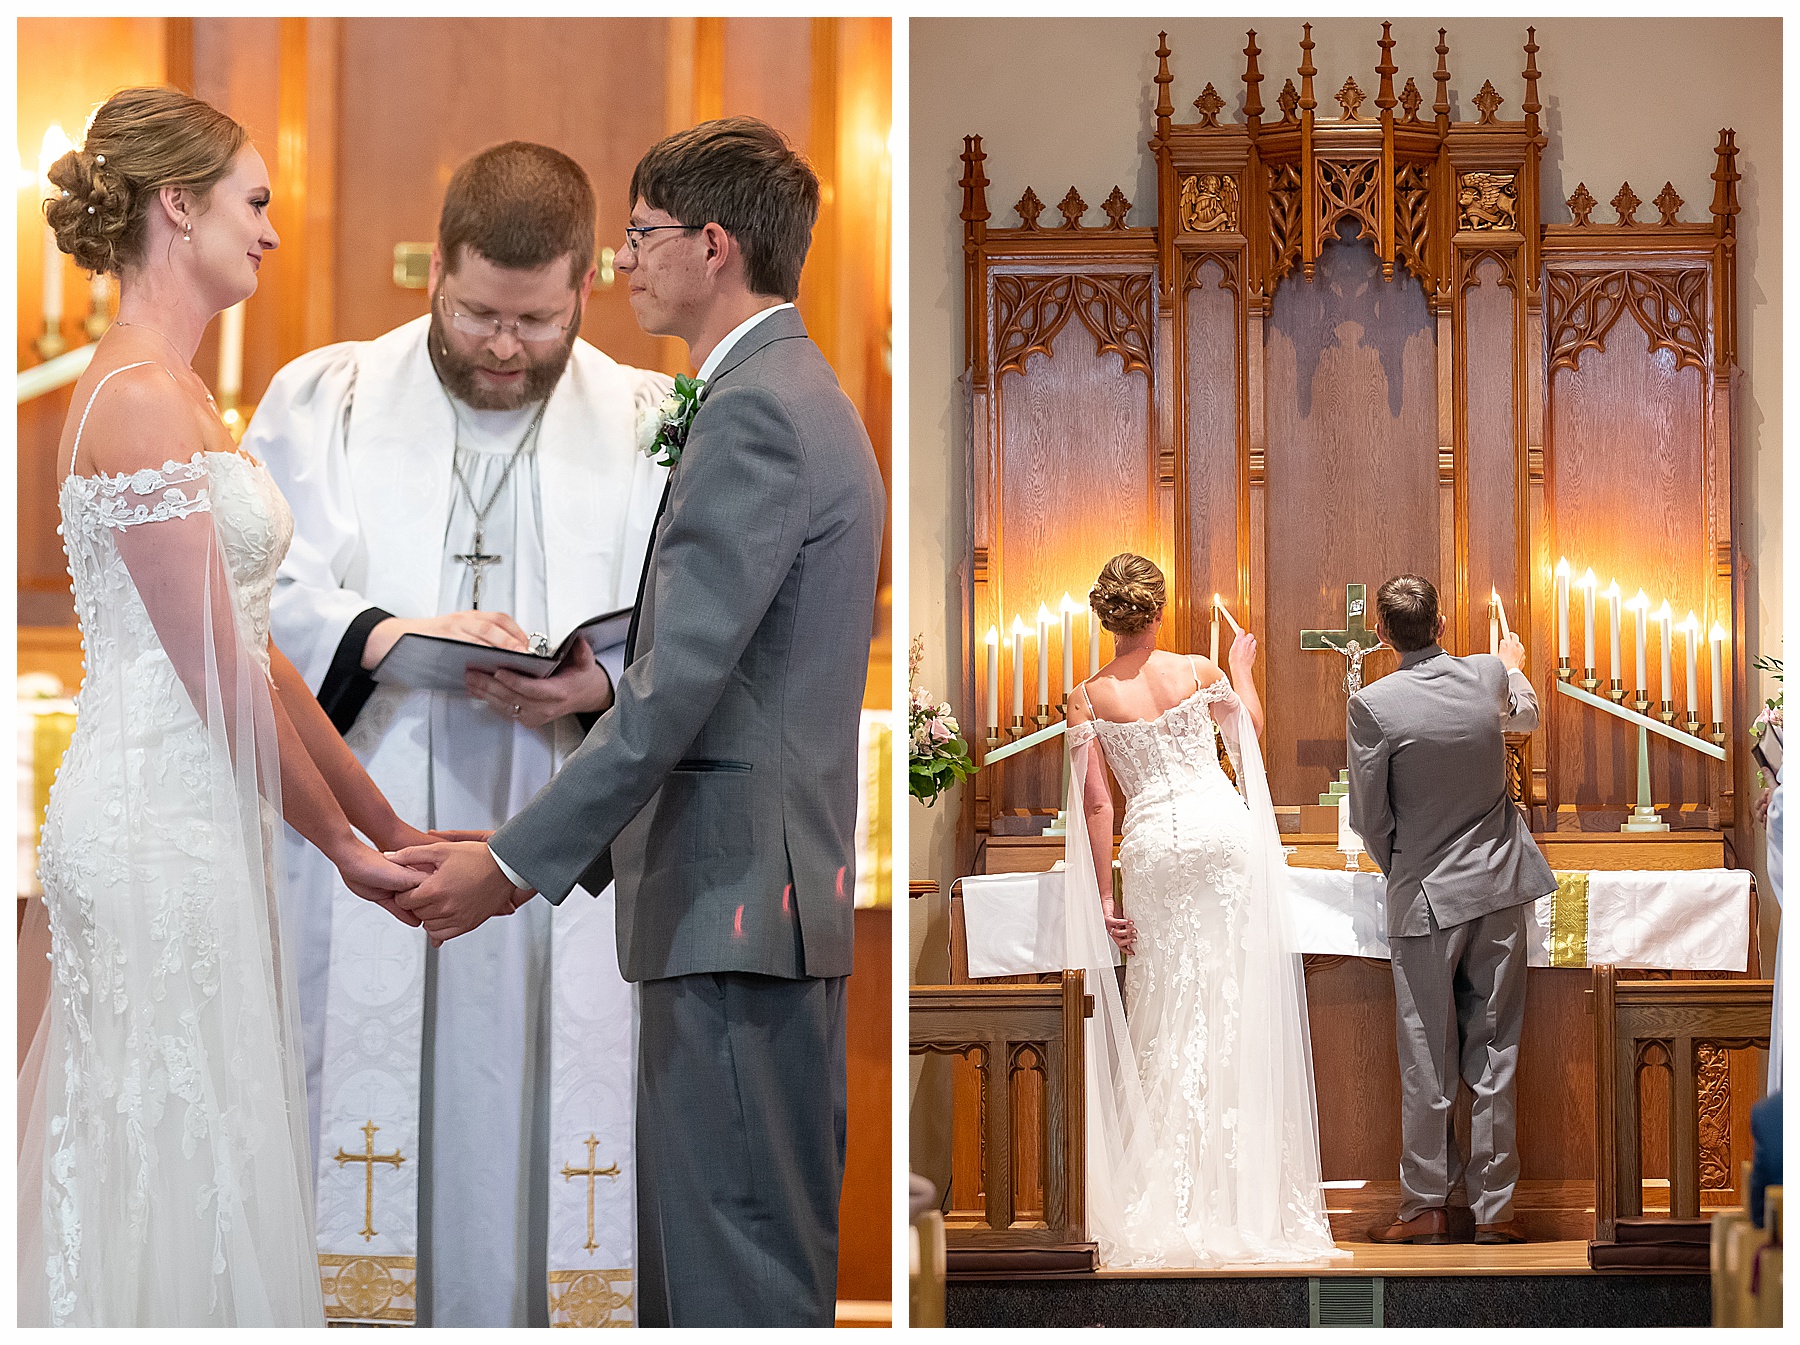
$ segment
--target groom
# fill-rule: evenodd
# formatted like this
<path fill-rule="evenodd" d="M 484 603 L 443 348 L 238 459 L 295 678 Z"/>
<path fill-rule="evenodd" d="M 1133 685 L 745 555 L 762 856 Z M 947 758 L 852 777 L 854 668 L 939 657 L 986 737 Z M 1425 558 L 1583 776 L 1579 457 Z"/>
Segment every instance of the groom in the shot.
<path fill-rule="evenodd" d="M 857 733 L 873 616 L 884 494 L 867 433 L 793 306 L 820 199 L 817 176 L 769 125 L 736 117 L 682 131 L 651 148 L 634 171 L 627 244 L 615 260 L 645 331 L 684 338 L 704 386 L 689 425 L 680 411 L 662 437 L 678 453 L 645 566 L 615 701 L 553 781 L 490 840 L 413 847 L 396 858 L 435 869 L 408 905 L 437 940 L 462 934 L 538 892 L 558 903 L 579 883 L 595 891 L 617 876 L 620 968 L 641 987 L 637 1133 L 639 1319 L 644 1326 L 832 1326 L 846 1118 L 846 979 L 851 967 Z"/>
<path fill-rule="evenodd" d="M 1350 822 L 1387 878 L 1386 903 L 1396 1000 L 1402 1103 L 1401 1207 L 1391 1224 L 1369 1231 L 1376 1243 L 1446 1243 L 1468 1235 L 1451 1227 L 1451 1195 L 1465 1189 L 1478 1243 L 1523 1242 L 1526 1236 L 1510 1208 L 1518 1175 L 1514 1085 L 1525 998 L 1527 906 L 1556 887 L 1554 876 L 1506 791 L 1504 731 L 1529 732 L 1539 722 L 1537 696 L 1521 669 L 1524 645 L 1509 633 L 1495 656 L 1452 657 L 1436 644 L 1445 626 L 1433 584 L 1413 574 L 1388 579 L 1377 591 L 1378 635 L 1402 655 L 1399 670 L 1370 684 L 1348 701 Z M 1471 1152 L 1465 1165 L 1452 1129 L 1452 1111 L 1459 1077 L 1472 1088 Z"/>

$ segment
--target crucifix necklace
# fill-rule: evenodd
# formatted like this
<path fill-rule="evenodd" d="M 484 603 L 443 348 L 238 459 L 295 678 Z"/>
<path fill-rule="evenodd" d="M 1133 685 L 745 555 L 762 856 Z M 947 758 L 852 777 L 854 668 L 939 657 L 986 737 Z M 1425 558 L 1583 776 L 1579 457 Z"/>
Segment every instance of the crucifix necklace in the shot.
<path fill-rule="evenodd" d="M 451 407 L 453 416 L 453 471 L 475 519 L 473 542 L 470 552 L 453 555 L 454 559 L 469 566 L 472 572 L 472 609 L 480 610 L 485 567 L 499 563 L 504 559 L 501 555 L 484 552 L 483 543 L 485 520 L 505 486 L 526 446 L 532 439 L 544 415 L 548 401 L 548 397 L 540 405 L 508 460 L 500 478 L 488 496 L 485 504 L 477 505 L 464 472 L 460 456 L 460 419 L 456 417 L 454 402 Z"/>

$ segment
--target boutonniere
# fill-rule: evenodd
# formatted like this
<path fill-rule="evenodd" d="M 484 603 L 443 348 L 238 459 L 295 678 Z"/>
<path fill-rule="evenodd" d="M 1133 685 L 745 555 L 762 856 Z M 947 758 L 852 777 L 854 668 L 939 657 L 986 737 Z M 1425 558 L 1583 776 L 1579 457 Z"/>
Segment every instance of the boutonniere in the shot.
<path fill-rule="evenodd" d="M 700 402 L 701 380 L 677 374 L 672 390 L 657 407 L 644 413 L 638 424 L 638 442 L 640 450 L 663 466 L 674 468 L 679 461 Z"/>

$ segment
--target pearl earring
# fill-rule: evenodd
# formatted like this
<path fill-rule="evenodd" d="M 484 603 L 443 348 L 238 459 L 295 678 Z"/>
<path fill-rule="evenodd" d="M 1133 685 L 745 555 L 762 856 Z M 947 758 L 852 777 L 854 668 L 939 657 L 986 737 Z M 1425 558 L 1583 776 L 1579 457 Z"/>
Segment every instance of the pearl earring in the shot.
<path fill-rule="evenodd" d="M 191 221 L 184 221 L 184 234 L 183 232 L 184 242 L 191 243 Z"/>

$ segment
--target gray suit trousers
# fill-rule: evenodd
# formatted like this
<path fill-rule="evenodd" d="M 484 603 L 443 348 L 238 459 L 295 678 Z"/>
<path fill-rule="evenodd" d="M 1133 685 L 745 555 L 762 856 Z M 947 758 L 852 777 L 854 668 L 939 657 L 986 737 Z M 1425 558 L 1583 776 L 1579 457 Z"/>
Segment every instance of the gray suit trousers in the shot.
<path fill-rule="evenodd" d="M 1397 1042 L 1402 1094 L 1401 1220 L 1411 1220 L 1427 1209 L 1446 1206 L 1463 1191 L 1479 1225 L 1507 1221 L 1520 1169 L 1516 1140 L 1515 1080 L 1526 993 L 1526 905 L 1514 905 L 1444 929 L 1432 917 L 1428 934 L 1390 938 L 1397 1007 Z M 1473 1090 L 1469 1155 L 1466 1164 L 1453 1130 L 1452 1117 L 1459 1075 Z"/>
<path fill-rule="evenodd" d="M 846 1141 L 846 977 L 787 979 L 726 971 L 642 981 L 635 1164 L 638 1185 L 639 1325 L 680 1327 L 833 1326 L 835 1314 L 838 1220 Z"/>

